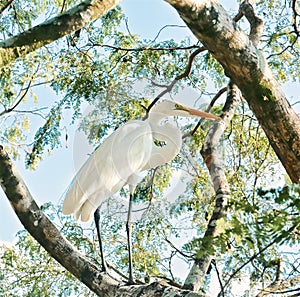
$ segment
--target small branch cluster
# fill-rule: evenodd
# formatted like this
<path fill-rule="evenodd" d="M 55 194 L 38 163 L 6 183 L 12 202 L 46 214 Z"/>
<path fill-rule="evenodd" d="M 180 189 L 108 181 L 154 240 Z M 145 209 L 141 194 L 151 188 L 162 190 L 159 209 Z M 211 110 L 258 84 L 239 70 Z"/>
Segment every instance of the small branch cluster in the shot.
<path fill-rule="evenodd" d="M 293 26 L 295 33 L 298 39 L 299 36 L 300 38 L 300 32 L 298 27 L 299 23 L 300 14 L 298 10 L 299 10 L 299 6 L 297 4 L 297 0 L 293 0 L 292 3 L 293 19 Z"/>
<path fill-rule="evenodd" d="M 88 287 L 99 296 L 109 296 L 113 297 L 122 296 L 178 296 L 205 297 L 200 293 L 194 293 L 171 286 L 164 282 L 157 282 L 146 285 L 124 286 L 107 274 L 99 272 L 97 267 L 71 245 L 60 233 L 60 232 L 46 216 L 37 205 L 21 177 L 17 169 L 13 164 L 8 155 L 0 145 L 0 184 L 7 197 L 20 220 L 29 233 L 44 247 L 46 251 L 77 278 L 79 279 Z"/>
<path fill-rule="evenodd" d="M 10 6 L 13 2 L 15 0 L 11 0 L 7 1 L 7 2 L 4 6 L 0 8 L 0 14 L 2 14 L 6 9 L 10 7 Z"/>
<path fill-rule="evenodd" d="M 256 13 L 253 8 L 252 4 L 248 1 L 247 0 L 243 2 L 242 2 L 240 6 L 240 11 L 246 18 L 250 24 L 251 27 L 250 32 L 249 38 L 256 47 L 259 44 L 261 36 L 263 32 L 263 21 Z"/>
<path fill-rule="evenodd" d="M 202 155 L 210 174 L 216 194 L 216 199 L 214 211 L 208 223 L 202 242 L 202 249 L 208 251 L 210 248 L 214 239 L 219 235 L 221 230 L 217 227 L 217 221 L 225 216 L 225 207 L 230 194 L 229 186 L 224 169 L 221 163 L 221 156 L 219 155 L 218 148 L 220 140 L 227 126 L 230 122 L 240 101 L 239 91 L 236 85 L 229 83 L 227 97 L 223 110 L 223 122 L 215 122 L 209 131 L 205 139 L 201 152 Z M 211 264 L 213 257 L 206 252 L 204 252 L 202 257 L 196 259 L 194 264 L 184 284 L 184 288 L 191 290 L 198 291 L 204 281 L 205 276 Z M 217 95 L 225 91 L 221 91 Z"/>
<path fill-rule="evenodd" d="M 191 72 L 192 64 L 196 56 L 200 53 L 206 50 L 206 48 L 204 47 L 200 47 L 192 53 L 189 58 L 188 63 L 184 72 L 181 74 L 175 77 L 175 79 L 168 85 L 161 85 L 154 82 L 152 82 L 154 86 L 162 87 L 166 88 L 160 93 L 155 98 L 148 107 L 147 110 L 147 116 L 151 109 L 161 97 L 170 92 L 171 92 L 175 84 L 180 80 L 189 76 L 190 72 Z"/>

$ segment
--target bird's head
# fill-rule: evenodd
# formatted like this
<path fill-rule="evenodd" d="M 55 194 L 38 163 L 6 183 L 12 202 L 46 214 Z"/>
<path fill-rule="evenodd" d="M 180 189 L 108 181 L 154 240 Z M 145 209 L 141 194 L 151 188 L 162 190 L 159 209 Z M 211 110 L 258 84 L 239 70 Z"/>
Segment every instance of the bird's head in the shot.
<path fill-rule="evenodd" d="M 206 112 L 200 111 L 196 109 L 191 108 L 176 102 L 174 101 L 166 100 L 162 102 L 161 102 L 153 107 L 150 112 L 151 113 L 158 113 L 163 114 L 166 116 L 174 116 L 189 117 L 193 117 L 195 116 L 204 118 L 208 118 L 216 120 L 221 120 L 221 118 L 220 117 Z"/>

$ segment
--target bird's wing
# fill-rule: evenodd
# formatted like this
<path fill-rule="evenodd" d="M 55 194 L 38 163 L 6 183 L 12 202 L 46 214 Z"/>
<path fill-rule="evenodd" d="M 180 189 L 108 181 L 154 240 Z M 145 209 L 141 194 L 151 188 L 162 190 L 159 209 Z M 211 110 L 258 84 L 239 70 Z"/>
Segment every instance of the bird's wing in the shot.
<path fill-rule="evenodd" d="M 142 121 L 129 121 L 123 126 L 119 128 L 110 136 L 95 151 L 83 165 L 71 184 L 66 195 L 63 206 L 63 213 L 66 214 L 74 213 L 77 218 L 81 215 L 82 221 L 87 221 L 96 209 L 102 202 L 106 198 L 115 193 L 126 184 L 130 176 L 141 171 L 144 166 L 148 161 L 150 157 L 152 145 L 152 137 L 150 125 Z"/>

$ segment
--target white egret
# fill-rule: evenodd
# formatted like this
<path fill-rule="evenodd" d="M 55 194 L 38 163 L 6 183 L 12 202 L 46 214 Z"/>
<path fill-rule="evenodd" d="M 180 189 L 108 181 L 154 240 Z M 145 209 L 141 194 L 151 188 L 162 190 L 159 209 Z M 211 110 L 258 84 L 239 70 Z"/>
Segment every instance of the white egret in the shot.
<path fill-rule="evenodd" d="M 62 210 L 64 214 L 69 214 L 73 213 L 77 220 L 80 216 L 82 221 L 89 221 L 93 214 L 97 230 L 100 248 L 102 264 L 102 272 L 107 270 L 104 259 L 99 224 L 100 216 L 100 212 L 98 208 L 105 199 L 120 190 L 125 184 L 129 185 L 130 196 L 127 222 L 126 226 L 128 239 L 129 267 L 129 283 L 133 283 L 131 244 L 131 208 L 133 195 L 136 185 L 140 182 L 143 177 L 143 172 L 151 168 L 154 168 L 170 161 L 177 155 L 180 150 L 182 142 L 182 136 L 180 130 L 170 123 L 162 122 L 163 119 L 172 116 L 190 117 L 195 116 L 218 120 L 222 119 L 217 116 L 191 108 L 175 102 L 167 100 L 160 103 L 153 107 L 149 113 L 148 117 L 145 121 L 139 120 L 131 120 L 126 123 L 113 132 L 93 153 L 83 165 L 75 177 L 66 195 Z M 156 146 L 153 140 L 164 141 L 164 146 Z"/>

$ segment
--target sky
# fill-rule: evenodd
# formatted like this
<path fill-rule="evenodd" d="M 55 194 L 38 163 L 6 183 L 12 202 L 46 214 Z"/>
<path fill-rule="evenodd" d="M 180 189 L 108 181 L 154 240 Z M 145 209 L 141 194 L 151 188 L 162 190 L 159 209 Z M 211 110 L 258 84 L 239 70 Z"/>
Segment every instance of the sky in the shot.
<path fill-rule="evenodd" d="M 76 126 L 67 128 L 68 140 L 60 149 L 54 151 L 52 155 L 45 157 L 44 161 L 40 162 L 36 171 L 29 170 L 25 169 L 23 158 L 15 163 L 31 193 L 39 205 L 49 201 L 55 204 L 61 201 L 66 190 L 76 171 L 84 161 L 88 154 L 92 149 L 83 140 L 84 136 L 76 131 Z M 154 38 L 159 30 L 165 25 L 185 25 L 174 9 L 168 4 L 160 0 L 124 0 L 122 6 L 128 17 L 128 21 L 129 27 L 132 33 L 139 34 L 145 38 Z M 1 204 L 0 211 L 0 215 L 2 223 L 0 227 L 0 241 L 11 242 L 14 240 L 16 233 L 22 226 L 1 189 L 0 190 L 0 198 Z M 160 36 L 161 39 L 175 38 L 179 40 L 191 34 L 187 28 L 176 28 L 172 27 L 164 30 Z M 57 97 L 55 93 L 44 85 L 35 89 L 40 98 L 46 98 L 51 101 L 55 101 Z M 300 88 L 298 84 L 293 84 L 289 83 L 284 86 L 284 90 L 288 97 L 293 97 L 295 101 L 298 93 L 300 95 Z M 225 3 L 229 6 L 231 1 L 220 1 Z M 295 107 L 300 112 L 299 105 Z"/>

